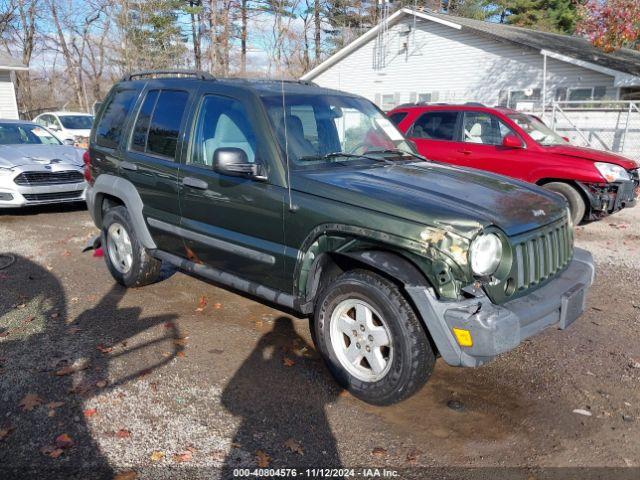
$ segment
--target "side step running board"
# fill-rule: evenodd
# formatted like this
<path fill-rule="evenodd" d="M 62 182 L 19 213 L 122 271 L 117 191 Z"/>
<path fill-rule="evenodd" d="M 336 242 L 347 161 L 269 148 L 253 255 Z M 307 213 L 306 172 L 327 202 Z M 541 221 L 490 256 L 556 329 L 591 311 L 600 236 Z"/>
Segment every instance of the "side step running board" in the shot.
<path fill-rule="evenodd" d="M 150 253 L 156 258 L 169 263 L 180 269 L 203 277 L 237 290 L 247 293 L 293 310 L 300 311 L 297 299 L 292 295 L 246 280 L 232 274 L 200 264 L 195 263 L 191 261 L 161 250 L 155 250 Z"/>

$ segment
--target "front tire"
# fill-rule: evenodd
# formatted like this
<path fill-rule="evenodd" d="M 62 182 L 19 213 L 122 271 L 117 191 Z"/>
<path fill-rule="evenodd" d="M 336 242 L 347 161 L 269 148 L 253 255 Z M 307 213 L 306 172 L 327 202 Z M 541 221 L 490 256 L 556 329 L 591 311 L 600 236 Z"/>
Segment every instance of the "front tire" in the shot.
<path fill-rule="evenodd" d="M 435 363 L 435 356 L 423 327 L 411 306 L 393 283 L 384 278 L 369 271 L 355 270 L 342 274 L 323 290 L 319 297 L 314 314 L 314 339 L 330 370 L 340 384 L 355 396 L 368 403 L 376 405 L 388 405 L 401 401 L 418 391 L 427 382 Z"/>
<path fill-rule="evenodd" d="M 159 278 L 161 262 L 150 256 L 148 252 L 140 242 L 137 237 L 127 210 L 125 206 L 117 206 L 108 210 L 103 217 L 103 225 L 101 233 L 101 239 L 104 250 L 104 258 L 110 273 L 117 282 L 126 287 L 140 287 L 154 282 Z"/>
<path fill-rule="evenodd" d="M 584 218 L 586 210 L 585 202 L 579 192 L 572 186 L 566 183 L 560 182 L 551 182 L 544 185 L 544 187 L 561 195 L 567 200 L 570 210 L 573 222 L 574 225 L 578 225 Z"/>

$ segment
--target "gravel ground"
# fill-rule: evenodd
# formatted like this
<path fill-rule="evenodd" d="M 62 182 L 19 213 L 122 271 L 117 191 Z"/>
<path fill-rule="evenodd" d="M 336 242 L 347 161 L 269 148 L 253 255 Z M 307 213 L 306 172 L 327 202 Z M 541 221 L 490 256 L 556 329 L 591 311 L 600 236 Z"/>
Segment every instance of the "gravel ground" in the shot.
<path fill-rule="evenodd" d="M 605 467 L 603 478 L 640 476 L 640 460 L 640 348 L 637 341 L 640 324 L 640 207 L 576 229 L 577 244 L 592 251 L 597 263 L 597 280 L 589 295 L 587 312 L 568 331 L 548 330 L 484 367 L 474 370 L 450 368 L 439 359 L 432 379 L 420 393 L 400 404 L 382 409 L 366 405 L 337 388 L 313 348 L 305 321 L 169 269 L 160 283 L 127 292 L 112 282 L 102 259 L 79 251 L 96 232 L 84 209 L 65 207 L 0 213 L 0 252 L 12 253 L 17 261 L 0 272 L 0 478 L 23 477 L 31 470 L 37 477 L 92 478 L 230 478 L 237 467 L 386 467 L 399 470 L 399 477 L 541 478 L 539 467 Z M 567 479 L 571 473 L 587 479 L 585 471 L 547 470 Z"/>

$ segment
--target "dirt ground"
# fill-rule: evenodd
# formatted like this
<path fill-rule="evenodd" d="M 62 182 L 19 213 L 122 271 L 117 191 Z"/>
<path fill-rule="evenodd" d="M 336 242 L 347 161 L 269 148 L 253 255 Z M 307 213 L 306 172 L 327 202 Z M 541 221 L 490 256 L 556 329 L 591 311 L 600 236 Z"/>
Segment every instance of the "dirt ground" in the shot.
<path fill-rule="evenodd" d="M 401 404 L 384 408 L 370 407 L 337 388 L 312 346 L 306 322 L 178 272 L 166 270 L 162 282 L 140 289 L 128 291 L 114 284 L 101 258 L 80 251 L 96 231 L 84 209 L 65 207 L 0 213 L 0 253 L 12 253 L 16 262 L 0 271 L 0 478 L 14 478 L 37 472 L 33 478 L 231 478 L 236 467 L 303 468 L 340 467 L 356 469 L 386 467 L 399 478 L 560 478 L 638 478 L 640 474 L 640 293 L 640 207 L 577 229 L 577 245 L 592 250 L 597 264 L 597 278 L 584 315 L 567 331 L 549 329 L 480 369 L 453 369 L 438 360 L 432 379 L 421 392 Z M 602 467 L 588 472 L 565 467 Z"/>

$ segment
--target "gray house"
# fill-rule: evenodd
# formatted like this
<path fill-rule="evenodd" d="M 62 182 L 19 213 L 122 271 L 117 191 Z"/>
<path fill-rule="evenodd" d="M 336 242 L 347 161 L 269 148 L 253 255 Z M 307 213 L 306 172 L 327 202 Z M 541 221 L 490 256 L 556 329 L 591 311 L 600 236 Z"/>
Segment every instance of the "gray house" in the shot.
<path fill-rule="evenodd" d="M 302 80 L 311 80 L 320 85 L 362 95 L 377 103 L 384 111 L 402 103 L 419 101 L 434 102 L 459 102 L 476 101 L 491 105 L 503 105 L 522 110 L 537 110 L 553 101 L 624 100 L 640 99 L 640 52 L 625 49 L 606 54 L 592 46 L 586 39 L 537 31 L 407 8 L 402 8 L 303 76 Z"/>
<path fill-rule="evenodd" d="M 6 54 L 0 53 L 0 119 L 19 119 L 14 82 L 14 71 L 27 70 L 29 68 Z"/>

